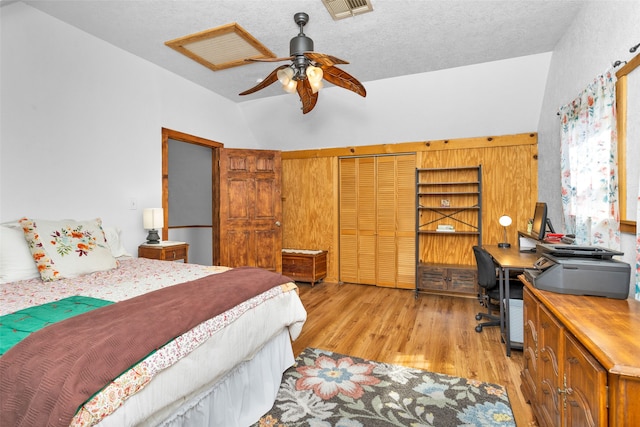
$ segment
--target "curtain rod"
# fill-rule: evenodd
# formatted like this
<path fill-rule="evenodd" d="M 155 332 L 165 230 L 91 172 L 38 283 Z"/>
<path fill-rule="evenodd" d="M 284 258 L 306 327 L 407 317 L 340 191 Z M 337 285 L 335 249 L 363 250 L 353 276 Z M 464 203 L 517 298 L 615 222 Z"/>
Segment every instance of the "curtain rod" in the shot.
<path fill-rule="evenodd" d="M 627 64 L 627 61 L 626 61 L 617 60 L 612 63 L 613 68 L 616 68 L 621 65 L 626 64 Z M 640 43 L 639 43 L 634 46 L 632 46 L 629 50 L 630 53 L 635 53 L 640 47 Z M 560 116 L 560 111 L 558 111 L 556 116 Z"/>
<path fill-rule="evenodd" d="M 613 64 L 612 64 L 614 68 L 619 66 L 623 64 L 627 64 L 627 61 L 616 60 Z M 638 49 L 640 47 L 640 43 L 639 43 L 634 46 L 632 46 L 629 50 L 630 53 L 635 53 Z"/>

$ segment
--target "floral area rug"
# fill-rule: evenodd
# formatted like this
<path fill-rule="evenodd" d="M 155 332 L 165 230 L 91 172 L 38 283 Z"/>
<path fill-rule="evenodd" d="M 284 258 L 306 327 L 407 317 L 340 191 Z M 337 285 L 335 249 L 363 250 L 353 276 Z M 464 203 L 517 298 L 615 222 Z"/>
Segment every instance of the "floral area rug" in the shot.
<path fill-rule="evenodd" d="M 367 360 L 308 347 L 296 359 L 296 364 L 285 371 L 276 401 L 272 409 L 257 422 L 254 427 L 308 426 L 313 427 L 430 426 L 516 426 L 505 388 L 498 385 Z"/>

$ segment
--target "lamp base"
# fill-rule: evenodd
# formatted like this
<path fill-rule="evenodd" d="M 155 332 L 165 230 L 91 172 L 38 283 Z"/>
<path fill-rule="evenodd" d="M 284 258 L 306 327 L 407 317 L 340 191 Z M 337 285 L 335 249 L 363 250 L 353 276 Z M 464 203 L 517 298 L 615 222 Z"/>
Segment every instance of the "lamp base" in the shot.
<path fill-rule="evenodd" d="M 150 244 L 159 244 L 160 242 L 160 236 L 158 235 L 158 231 L 154 229 L 150 229 L 147 238 L 147 243 Z"/>
<path fill-rule="evenodd" d="M 511 247 L 510 243 L 498 243 L 498 247 L 501 248 L 509 248 Z"/>

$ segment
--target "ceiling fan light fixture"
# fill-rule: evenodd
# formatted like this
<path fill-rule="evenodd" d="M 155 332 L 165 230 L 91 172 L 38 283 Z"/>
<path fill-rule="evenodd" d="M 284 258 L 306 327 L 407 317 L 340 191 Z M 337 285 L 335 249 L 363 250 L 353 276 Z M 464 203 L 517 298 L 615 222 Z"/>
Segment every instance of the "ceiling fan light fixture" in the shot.
<path fill-rule="evenodd" d="M 283 88 L 286 92 L 291 93 L 295 93 L 297 88 L 297 82 L 294 78 L 294 70 L 290 67 L 288 67 L 277 71 L 277 77 Z"/>
<path fill-rule="evenodd" d="M 314 82 L 310 82 L 310 86 L 312 90 L 313 95 L 323 88 L 323 83 L 320 79 L 320 81 L 313 83 Z"/>
<path fill-rule="evenodd" d="M 311 84 L 321 81 L 323 77 L 323 72 L 321 68 L 311 65 L 309 65 L 306 70 L 306 74 Z"/>
<path fill-rule="evenodd" d="M 251 94 L 268 86 L 276 81 L 280 81 L 284 90 L 290 93 L 297 92 L 300 98 L 303 114 L 307 113 L 315 107 L 318 97 L 318 92 L 323 86 L 323 79 L 337 86 L 351 91 L 366 98 L 366 89 L 358 80 L 346 72 L 336 67 L 335 64 L 349 64 L 345 60 L 329 55 L 313 51 L 313 41 L 304 35 L 303 28 L 308 21 L 309 17 L 305 12 L 299 12 L 294 15 L 294 20 L 300 29 L 298 36 L 293 38 L 290 43 L 290 56 L 286 58 L 263 59 L 247 58 L 246 61 L 268 62 L 291 61 L 290 65 L 281 65 L 274 70 L 264 79 L 253 87 L 240 93 L 240 96 Z"/>
<path fill-rule="evenodd" d="M 306 75 L 313 93 L 317 93 L 324 86 L 322 81 L 323 77 L 323 73 L 322 68 L 310 65 L 306 69 Z"/>
<path fill-rule="evenodd" d="M 277 77 L 279 81 L 282 85 L 286 85 L 287 84 L 292 80 L 293 80 L 294 72 L 292 68 L 288 67 L 277 71 Z"/>
<path fill-rule="evenodd" d="M 292 94 L 297 92 L 297 87 L 298 83 L 296 80 L 292 80 L 285 85 L 283 85 L 283 90 L 288 93 Z"/>

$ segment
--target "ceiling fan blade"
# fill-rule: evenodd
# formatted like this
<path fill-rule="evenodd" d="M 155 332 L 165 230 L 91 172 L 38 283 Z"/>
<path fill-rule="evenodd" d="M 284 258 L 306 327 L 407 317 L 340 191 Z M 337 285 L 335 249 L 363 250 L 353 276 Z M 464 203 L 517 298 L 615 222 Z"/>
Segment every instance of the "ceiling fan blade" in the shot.
<path fill-rule="evenodd" d="M 321 53 L 317 52 L 305 52 L 304 55 L 309 59 L 321 65 L 328 66 L 332 66 L 338 64 L 349 64 L 349 62 L 338 58 L 334 56 Z"/>
<path fill-rule="evenodd" d="M 292 57 L 283 57 L 279 58 L 249 58 L 245 59 L 245 61 L 250 62 L 279 62 L 284 61 L 291 60 L 294 58 Z"/>
<path fill-rule="evenodd" d="M 366 98 L 366 90 L 362 84 L 355 78 L 346 72 L 334 66 L 322 66 L 323 74 L 324 79 L 333 84 L 352 91 Z"/>
<path fill-rule="evenodd" d="M 302 104 L 302 108 L 303 114 L 305 114 L 312 110 L 315 106 L 317 101 L 318 96 L 318 92 L 314 93 L 313 92 L 308 79 L 298 81 L 297 87 L 297 91 L 300 97 Z"/>
<path fill-rule="evenodd" d="M 288 67 L 290 65 L 281 65 L 275 69 L 261 82 L 255 86 L 239 94 L 240 96 L 250 94 L 262 89 L 270 85 L 278 80 L 277 73 L 280 70 Z"/>

